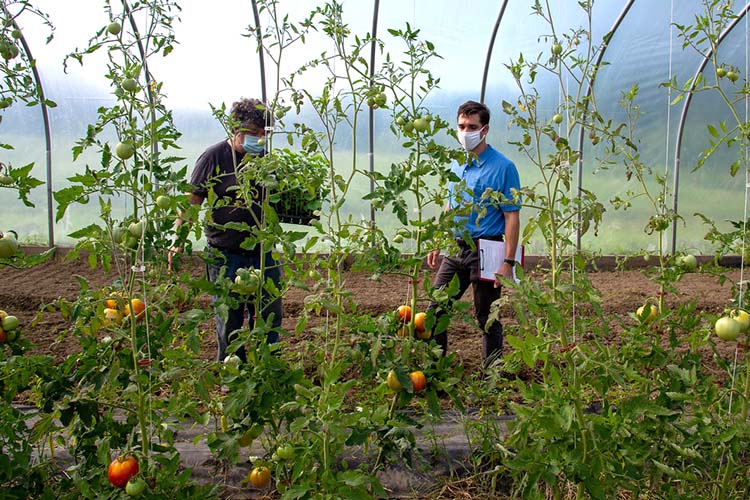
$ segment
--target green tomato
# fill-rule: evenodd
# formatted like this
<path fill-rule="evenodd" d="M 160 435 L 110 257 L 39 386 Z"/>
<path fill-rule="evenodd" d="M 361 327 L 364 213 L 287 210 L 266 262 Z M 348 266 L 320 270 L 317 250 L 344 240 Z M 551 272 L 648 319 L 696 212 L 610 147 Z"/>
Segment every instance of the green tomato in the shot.
<path fill-rule="evenodd" d="M 142 219 L 141 221 L 133 222 L 128 226 L 128 232 L 134 237 L 139 239 L 143 236 L 144 232 L 144 222 Z"/>
<path fill-rule="evenodd" d="M 118 22 L 112 22 L 108 25 L 107 30 L 108 32 L 113 35 L 118 35 L 121 31 L 122 27 L 120 23 Z"/>
<path fill-rule="evenodd" d="M 738 80 L 739 76 L 737 72 L 733 70 L 729 70 L 726 75 L 728 79 L 732 82 L 734 82 Z"/>
<path fill-rule="evenodd" d="M 741 332 L 741 327 L 740 323 L 731 317 L 727 316 L 723 316 L 716 321 L 715 326 L 715 334 L 721 339 L 727 341 L 735 341 L 739 336 Z"/>
<path fill-rule="evenodd" d="M 421 133 L 427 131 L 429 127 L 429 123 L 424 119 L 422 118 L 418 118 L 413 121 L 413 123 L 414 129 Z"/>
<path fill-rule="evenodd" d="M 17 329 L 20 323 L 17 317 L 12 315 L 7 315 L 2 321 L 2 329 L 8 332 L 13 331 Z"/>
<path fill-rule="evenodd" d="M 7 45 L 0 49 L 0 54 L 5 60 L 9 60 L 14 58 L 19 55 L 19 50 L 16 46 L 11 44 L 12 45 Z"/>
<path fill-rule="evenodd" d="M 135 149 L 133 145 L 129 143 L 120 142 L 116 145 L 115 150 L 115 154 L 121 159 L 126 160 L 132 157 L 135 153 Z"/>
<path fill-rule="evenodd" d="M 122 89 L 128 92 L 135 92 L 139 87 L 138 83 L 135 79 L 131 78 L 126 78 L 126 79 L 122 81 L 121 85 Z"/>
<path fill-rule="evenodd" d="M 295 456 L 295 451 L 294 447 L 290 444 L 285 444 L 279 446 L 276 451 L 278 457 L 283 460 L 292 460 Z"/>
<path fill-rule="evenodd" d="M 12 38 L 16 39 L 20 39 L 22 36 L 22 32 L 18 29 L 13 29 L 11 33 Z"/>
<path fill-rule="evenodd" d="M 224 364 L 233 366 L 237 368 L 241 365 L 242 361 L 240 357 L 235 354 L 231 354 L 226 356 L 223 361 Z"/>
<path fill-rule="evenodd" d="M 17 253 L 18 249 L 18 243 L 15 237 L 10 233 L 6 233 L 0 240 L 0 258 L 9 258 L 13 256 Z"/>
<path fill-rule="evenodd" d="M 116 244 L 118 244 L 122 243 L 126 233 L 127 232 L 125 228 L 119 226 L 115 228 L 114 228 L 112 233 L 113 239 Z"/>
<path fill-rule="evenodd" d="M 735 309 L 730 312 L 730 317 L 736 321 L 740 326 L 740 332 L 747 332 L 750 328 L 750 313 L 744 310 L 740 309 Z"/>
<path fill-rule="evenodd" d="M 558 113 L 559 114 L 555 114 L 552 118 L 552 120 L 555 124 L 559 124 L 562 123 L 563 119 L 562 115 Z"/>
<path fill-rule="evenodd" d="M 726 76 L 727 75 L 727 71 L 726 68 L 722 67 L 718 67 L 716 70 L 717 76 L 720 78 L 722 78 Z"/>
<path fill-rule="evenodd" d="M 126 485 L 125 490 L 126 494 L 132 497 L 140 496 L 145 490 L 147 485 L 144 479 L 138 477 L 136 478 L 131 478 Z"/>
<path fill-rule="evenodd" d="M 7 186 L 12 184 L 13 182 L 13 178 L 8 175 L 2 174 L 4 175 L 0 175 L 0 185 L 2 185 Z"/>
<path fill-rule="evenodd" d="M 169 208 L 171 204 L 171 198 L 165 195 L 161 195 L 157 197 L 155 201 L 157 206 L 163 210 L 165 210 Z"/>
<path fill-rule="evenodd" d="M 18 335 L 18 330 L 12 330 L 5 332 L 6 334 L 6 341 L 9 342 L 13 342 L 18 339 L 19 333 Z"/>
<path fill-rule="evenodd" d="M 132 235 L 128 233 L 125 237 L 124 242 L 125 246 L 130 249 L 135 249 L 138 247 L 139 243 L 139 239 Z"/>
<path fill-rule="evenodd" d="M 562 46 L 558 43 L 554 43 L 551 48 L 552 54 L 555 54 L 553 55 L 557 56 L 561 54 L 563 50 Z"/>
<path fill-rule="evenodd" d="M 697 258 L 693 255 L 689 254 L 680 257 L 678 261 L 678 265 L 683 268 L 689 271 L 694 271 L 697 267 Z"/>
<path fill-rule="evenodd" d="M 404 131 L 408 133 L 413 131 L 414 129 L 414 125 L 412 121 L 406 121 L 403 126 Z"/>

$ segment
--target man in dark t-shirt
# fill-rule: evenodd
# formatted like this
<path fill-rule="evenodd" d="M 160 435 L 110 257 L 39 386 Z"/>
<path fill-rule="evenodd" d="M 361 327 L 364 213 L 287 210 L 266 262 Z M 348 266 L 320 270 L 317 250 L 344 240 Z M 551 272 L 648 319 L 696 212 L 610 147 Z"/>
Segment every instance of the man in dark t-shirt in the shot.
<path fill-rule="evenodd" d="M 236 172 L 246 155 L 260 156 L 265 154 L 265 144 L 266 124 L 270 125 L 271 118 L 262 102 L 256 99 L 242 99 L 232 104 L 231 112 L 232 122 L 238 125 L 233 129 L 232 137 L 210 146 L 198 159 L 191 177 L 192 190 L 189 200 L 190 204 L 201 205 L 213 192 L 216 201 L 209 209 L 205 231 L 212 260 L 207 265 L 207 274 L 210 281 L 215 282 L 223 271 L 225 277 L 234 280 L 239 268 L 261 268 L 261 250 L 257 245 L 253 248 L 243 248 L 242 244 L 248 236 L 249 232 L 223 227 L 228 223 L 241 223 L 254 228 L 260 220 L 262 200 L 242 200 L 238 196 Z M 236 336 L 235 331 L 242 328 L 247 310 L 249 328 L 253 328 L 256 314 L 254 302 L 247 302 L 229 310 L 226 321 L 218 313 L 215 319 L 217 332 L 218 360 L 224 360 L 227 355 L 227 348 Z M 266 339 L 269 344 L 279 342 L 277 329 L 282 323 L 282 302 L 280 297 L 269 298 L 264 290 L 261 301 L 261 316 L 267 321 L 273 315 L 272 328 Z M 272 258 L 271 252 L 265 252 L 265 280 L 270 279 L 280 288 L 280 264 Z M 235 353 L 246 362 L 245 347 L 241 346 Z M 251 186 L 250 192 L 261 193 L 262 189 L 255 189 Z M 183 221 L 179 217 L 178 224 Z"/>

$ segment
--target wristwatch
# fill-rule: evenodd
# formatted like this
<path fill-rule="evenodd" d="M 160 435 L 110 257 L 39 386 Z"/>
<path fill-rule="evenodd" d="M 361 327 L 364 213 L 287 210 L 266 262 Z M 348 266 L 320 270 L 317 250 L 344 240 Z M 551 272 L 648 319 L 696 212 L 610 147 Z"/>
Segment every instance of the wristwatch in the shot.
<path fill-rule="evenodd" d="M 506 259 L 508 258 L 504 259 L 504 262 L 510 264 L 511 266 L 515 266 L 517 263 L 518 262 L 513 259 Z"/>

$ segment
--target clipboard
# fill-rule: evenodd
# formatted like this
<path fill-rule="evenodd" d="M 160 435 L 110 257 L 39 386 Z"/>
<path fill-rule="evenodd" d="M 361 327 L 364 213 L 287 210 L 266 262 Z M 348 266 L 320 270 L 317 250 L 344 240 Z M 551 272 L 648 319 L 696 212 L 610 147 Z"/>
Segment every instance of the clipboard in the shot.
<path fill-rule="evenodd" d="M 495 281 L 495 274 L 506 258 L 504 241 L 485 240 L 480 238 L 477 242 L 477 249 L 479 256 L 479 270 L 480 272 L 479 279 L 485 281 Z M 524 266 L 524 246 L 519 244 L 517 247 L 514 259 L 519 265 Z M 516 275 L 516 266 L 513 266 L 513 278 L 518 284 L 520 281 Z"/>

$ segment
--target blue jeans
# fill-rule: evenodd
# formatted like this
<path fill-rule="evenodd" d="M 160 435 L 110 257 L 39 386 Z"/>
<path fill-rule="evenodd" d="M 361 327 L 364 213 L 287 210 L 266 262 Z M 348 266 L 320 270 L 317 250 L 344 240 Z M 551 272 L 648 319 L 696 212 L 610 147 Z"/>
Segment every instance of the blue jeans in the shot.
<path fill-rule="evenodd" d="M 220 362 L 226 357 L 229 344 L 237 337 L 236 330 L 241 329 L 247 315 L 249 328 L 253 330 L 256 314 L 254 302 L 241 302 L 237 308 L 229 309 L 226 322 L 217 314 L 215 318 L 218 349 L 217 358 Z M 211 249 L 217 261 L 207 263 L 207 275 L 210 282 L 215 282 L 224 268 L 224 277 L 233 281 L 239 268 L 248 268 L 253 267 L 260 270 L 260 255 L 236 253 L 215 249 Z M 281 326 L 282 318 L 282 301 L 281 296 L 270 301 L 268 294 L 264 289 L 261 299 L 261 316 L 266 322 L 273 313 L 272 325 L 273 330 L 268 333 L 266 341 L 270 344 L 278 342 L 279 338 L 277 328 Z M 279 263 L 273 259 L 269 251 L 265 256 L 265 279 L 270 278 L 280 290 L 281 267 Z M 245 347 L 242 346 L 236 352 L 243 362 L 247 361 Z M 240 295 L 230 294 L 235 298 L 240 299 Z M 214 295 L 213 302 L 218 299 Z"/>

